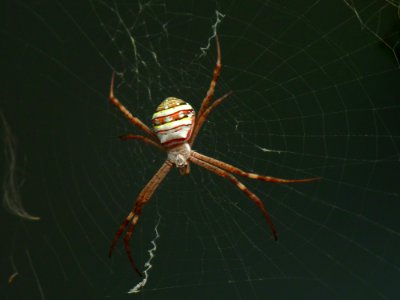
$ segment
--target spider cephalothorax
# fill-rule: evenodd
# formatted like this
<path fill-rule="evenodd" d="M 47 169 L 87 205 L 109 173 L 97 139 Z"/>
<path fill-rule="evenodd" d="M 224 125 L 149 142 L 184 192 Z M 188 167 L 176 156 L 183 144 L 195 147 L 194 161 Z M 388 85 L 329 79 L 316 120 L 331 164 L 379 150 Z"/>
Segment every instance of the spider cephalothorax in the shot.
<path fill-rule="evenodd" d="M 110 257 L 120 236 L 128 226 L 127 232 L 124 237 L 124 246 L 131 264 L 137 273 L 141 274 L 132 257 L 129 242 L 144 206 L 150 199 L 156 189 L 171 169 L 175 165 L 182 175 L 187 175 L 189 171 L 189 164 L 193 163 L 210 171 L 230 181 L 254 202 L 260 209 L 271 230 L 275 240 L 277 240 L 277 232 L 273 223 L 261 200 L 232 174 L 262 181 L 281 183 L 304 182 L 313 181 L 320 178 L 294 179 L 283 179 L 246 172 L 229 164 L 191 150 L 193 144 L 204 122 L 212 110 L 228 97 L 229 92 L 211 103 L 215 88 L 221 69 L 221 57 L 218 39 L 216 36 L 218 58 L 213 74 L 213 78 L 198 113 L 198 117 L 196 123 L 194 110 L 190 104 L 178 98 L 170 97 L 164 100 L 157 108 L 152 118 L 153 130 L 130 113 L 119 101 L 114 95 L 114 73 L 112 77 L 109 96 L 110 100 L 135 126 L 144 131 L 145 136 L 129 134 L 121 137 L 125 140 L 130 139 L 142 140 L 147 143 L 167 152 L 167 158 L 164 163 L 138 195 L 134 207 L 120 226 L 112 242 L 109 253 Z"/>

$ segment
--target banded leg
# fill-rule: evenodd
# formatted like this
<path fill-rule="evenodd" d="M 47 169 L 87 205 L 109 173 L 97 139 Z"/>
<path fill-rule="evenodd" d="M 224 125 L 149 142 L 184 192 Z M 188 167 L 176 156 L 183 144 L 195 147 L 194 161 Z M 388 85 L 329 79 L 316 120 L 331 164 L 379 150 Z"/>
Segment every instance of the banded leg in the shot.
<path fill-rule="evenodd" d="M 143 276 L 141 272 L 136 265 L 136 264 L 132 256 L 132 254 L 131 250 L 129 246 L 129 241 L 133 233 L 137 223 L 139 219 L 139 214 L 136 214 L 136 212 L 128 228 L 123 240 L 125 252 L 126 252 L 129 260 L 132 266 L 139 276 L 143 277 Z"/>
<path fill-rule="evenodd" d="M 123 105 L 119 102 L 119 101 L 114 95 L 114 86 L 115 72 L 113 72 L 110 86 L 110 90 L 109 99 L 113 105 L 114 104 L 117 108 L 118 107 L 120 111 L 124 114 L 126 118 L 130 120 L 130 122 L 147 133 L 147 134 L 155 140 L 157 140 L 155 133 L 146 125 L 138 118 L 133 116 L 131 112 Z"/>
<path fill-rule="evenodd" d="M 158 143 L 157 143 L 151 139 L 144 136 L 139 135 L 127 134 L 125 135 L 120 136 L 120 139 L 125 140 L 130 140 L 132 139 L 137 140 L 141 140 L 146 143 L 154 146 L 161 150 L 166 150 Z"/>
<path fill-rule="evenodd" d="M 222 177 L 227 179 L 235 185 L 258 206 L 271 230 L 275 240 L 279 239 L 278 238 L 277 232 L 274 224 L 273 223 L 271 218 L 266 210 L 264 205 L 258 196 L 253 193 L 243 184 L 235 177 L 233 175 L 222 169 L 205 161 L 199 159 L 192 155 L 189 159 L 192 162 Z"/>
<path fill-rule="evenodd" d="M 136 225 L 138 221 L 144 205 L 148 202 L 156 189 L 171 169 L 173 165 L 170 161 L 166 160 L 161 167 L 143 189 L 138 196 L 133 209 L 122 223 L 116 233 L 109 250 L 109 257 L 111 257 L 113 251 L 116 245 L 118 240 L 129 223 L 130 224 L 124 238 L 124 246 L 128 256 L 129 261 L 136 272 L 141 276 L 142 276 L 133 259 L 131 253 L 129 246 L 129 241 L 134 231 Z"/>
<path fill-rule="evenodd" d="M 252 179 L 268 182 L 281 183 L 289 183 L 306 182 L 315 181 L 321 179 L 321 177 L 310 178 L 302 179 L 284 179 L 261 175 L 254 173 L 249 173 L 242 170 L 234 166 L 229 164 L 213 158 L 199 153 L 192 150 L 192 155 L 198 159 L 206 162 L 217 167 L 227 171 L 231 173 L 235 174 Z"/>
<path fill-rule="evenodd" d="M 196 137 L 200 129 L 210 113 L 216 107 L 232 93 L 233 92 L 229 92 L 227 93 L 215 101 L 212 105 L 207 108 L 204 112 L 198 119 L 195 125 L 194 131 L 192 135 L 193 137 L 193 135 Z M 194 138 L 193 138 L 190 145 L 191 145 L 191 147 L 195 140 L 195 138 Z"/>
<path fill-rule="evenodd" d="M 216 65 L 213 72 L 213 77 L 206 95 L 202 102 L 201 106 L 198 113 L 198 117 L 200 118 L 206 110 L 208 108 L 210 101 L 211 101 L 214 94 L 215 88 L 220 74 L 221 68 L 221 54 L 218 36 L 217 35 L 215 36 L 217 48 L 217 60 Z M 198 123 L 196 123 L 195 126 L 194 131 L 191 137 L 190 136 L 189 145 L 193 144 L 199 130 L 196 129 Z"/>

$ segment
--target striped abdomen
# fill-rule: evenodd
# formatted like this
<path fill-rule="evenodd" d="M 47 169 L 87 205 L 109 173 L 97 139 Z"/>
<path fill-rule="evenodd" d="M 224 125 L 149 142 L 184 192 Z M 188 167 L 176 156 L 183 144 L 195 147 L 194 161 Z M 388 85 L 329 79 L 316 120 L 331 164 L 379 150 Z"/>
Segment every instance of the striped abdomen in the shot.
<path fill-rule="evenodd" d="M 195 115 L 194 110 L 190 104 L 180 99 L 172 97 L 169 97 L 162 102 L 158 107 L 152 118 L 152 123 L 156 134 L 161 144 L 166 147 L 170 147 L 187 142 L 191 135 L 195 120 Z"/>

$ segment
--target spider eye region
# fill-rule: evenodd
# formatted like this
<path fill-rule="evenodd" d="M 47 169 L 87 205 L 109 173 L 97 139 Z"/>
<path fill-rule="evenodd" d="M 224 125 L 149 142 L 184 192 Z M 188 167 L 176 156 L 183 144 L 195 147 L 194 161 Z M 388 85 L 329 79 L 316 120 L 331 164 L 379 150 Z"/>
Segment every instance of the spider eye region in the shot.
<path fill-rule="evenodd" d="M 156 111 L 153 115 L 152 120 L 153 128 L 161 144 L 166 147 L 170 147 L 185 143 L 188 141 L 191 135 L 195 120 L 195 113 L 193 107 L 188 103 L 180 99 L 173 97 L 168 97 L 157 107 Z"/>
<path fill-rule="evenodd" d="M 188 160 L 191 154 L 191 148 L 188 143 L 184 143 L 169 150 L 168 153 L 168 160 L 174 164 L 177 168 L 184 169 L 187 165 L 188 167 Z"/>

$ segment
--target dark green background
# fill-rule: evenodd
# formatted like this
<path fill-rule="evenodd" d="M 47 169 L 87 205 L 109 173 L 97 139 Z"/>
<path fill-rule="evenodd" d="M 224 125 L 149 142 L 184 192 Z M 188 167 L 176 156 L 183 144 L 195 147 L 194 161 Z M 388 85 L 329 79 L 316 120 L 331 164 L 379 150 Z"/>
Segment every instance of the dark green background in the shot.
<path fill-rule="evenodd" d="M 6 1 L 1 6 L 1 109 L 18 142 L 19 178 L 24 181 L 20 191 L 25 210 L 42 218 L 39 222 L 23 221 L 1 209 L 0 299 L 124 299 L 130 297 L 145 299 L 354 299 L 397 299 L 399 295 L 400 268 L 399 173 L 399 70 L 396 58 L 399 23 L 395 8 L 382 1 L 368 2 L 357 8 L 364 27 L 344 1 L 250 1 L 208 1 L 201 4 L 196 1 L 142 1 L 140 5 L 126 1 L 85 1 L 78 5 L 33 1 Z M 163 161 L 164 156 L 148 146 L 118 141 L 117 135 L 137 131 L 106 101 L 112 69 L 119 71 L 117 94 L 147 124 L 156 106 L 164 97 L 172 95 L 188 99 L 197 109 L 208 85 L 215 60 L 214 42 L 204 57 L 198 57 L 212 33 L 216 9 L 226 15 L 218 29 L 222 47 L 223 71 L 216 95 L 234 90 L 232 98 L 212 114 L 198 141 L 197 150 L 245 169 L 288 178 L 323 176 L 321 183 L 283 186 L 243 181 L 264 200 L 279 231 L 280 240 L 275 244 L 257 208 L 228 183 L 195 167 L 187 179 L 172 171 L 146 208 L 131 244 L 138 264 L 141 268 L 147 259 L 156 221 L 160 217 L 158 248 L 148 284 L 141 294 L 128 296 L 125 292 L 136 284 L 138 277 L 131 269 L 121 245 L 110 261 L 107 256 L 108 247 L 118 226 L 130 209 L 135 196 Z M 15 269 L 19 274 L 11 285 L 6 282 Z M 139 56 L 135 56 L 130 38 L 134 36 Z M 255 145 L 284 152 L 263 152 Z"/>

